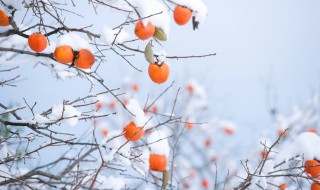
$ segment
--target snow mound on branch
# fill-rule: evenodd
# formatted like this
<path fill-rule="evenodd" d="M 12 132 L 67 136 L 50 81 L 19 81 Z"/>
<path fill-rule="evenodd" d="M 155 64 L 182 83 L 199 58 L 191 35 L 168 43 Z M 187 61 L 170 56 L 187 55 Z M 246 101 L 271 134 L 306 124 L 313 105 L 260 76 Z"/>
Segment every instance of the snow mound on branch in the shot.
<path fill-rule="evenodd" d="M 137 7 L 136 8 L 136 9 L 139 13 L 142 18 L 143 18 L 142 21 L 144 25 L 148 25 L 149 20 L 155 27 L 163 29 L 167 36 L 169 35 L 170 25 L 170 17 L 166 9 L 163 4 L 156 0 L 131 0 L 130 2 Z M 147 18 L 144 17 L 149 17 Z"/>
<path fill-rule="evenodd" d="M 41 116 L 43 115 L 36 114 L 34 118 L 37 123 L 50 123 L 50 120 L 48 118 Z"/>
<path fill-rule="evenodd" d="M 283 149 L 280 153 L 277 160 L 280 161 L 287 160 L 298 155 L 303 155 L 303 156 L 305 160 L 320 159 L 320 138 L 317 134 L 310 132 L 304 132 L 297 136 L 293 142 L 287 146 L 283 147 Z"/>
<path fill-rule="evenodd" d="M 105 156 L 104 154 L 104 159 L 106 162 L 111 161 L 115 159 L 117 159 L 119 160 L 126 165 L 131 165 L 131 163 L 129 159 L 126 158 L 130 157 L 131 142 L 129 142 L 124 138 L 122 130 L 114 130 L 110 132 L 107 137 L 103 139 L 101 144 L 108 152 Z M 123 156 L 119 156 L 120 153 Z"/>
<path fill-rule="evenodd" d="M 151 154 L 156 154 L 169 156 L 169 152 L 170 152 L 168 140 L 167 140 L 170 135 L 168 132 L 161 130 L 157 130 L 159 131 L 153 131 L 155 132 L 151 133 L 147 140 L 148 143 L 151 150 Z"/>
<path fill-rule="evenodd" d="M 172 0 L 172 2 L 174 2 L 176 4 L 187 7 L 193 11 L 193 16 L 195 17 L 195 21 L 198 21 L 199 23 L 203 23 L 208 13 L 208 10 L 206 6 L 203 2 L 202 0 Z"/>
<path fill-rule="evenodd" d="M 87 49 L 92 52 L 93 51 L 92 47 L 87 40 L 86 40 L 79 35 L 75 32 L 69 32 L 59 37 L 58 42 L 57 41 L 56 47 L 57 47 L 64 45 L 72 46 L 73 50 L 79 51 L 81 49 Z"/>
<path fill-rule="evenodd" d="M 106 44 L 110 46 L 111 46 L 113 42 L 116 44 L 122 43 L 127 40 L 130 36 L 127 32 L 122 29 L 121 32 L 119 28 L 114 30 L 110 28 L 105 25 L 106 26 L 103 26 L 100 39 Z"/>
<path fill-rule="evenodd" d="M 121 190 L 125 185 L 125 181 L 121 178 L 119 178 L 111 176 L 105 177 L 106 176 L 101 176 L 96 180 L 100 183 L 103 183 L 96 188 L 101 189 L 106 189 Z"/>
<path fill-rule="evenodd" d="M 156 52 L 154 53 L 159 56 L 157 58 L 159 64 L 165 63 L 164 62 L 168 64 L 166 61 L 166 57 L 167 55 L 165 50 L 160 50 L 162 51 Z"/>
<path fill-rule="evenodd" d="M 139 103 L 134 99 L 130 99 L 128 105 L 126 107 L 131 113 L 135 115 L 136 116 L 131 116 L 132 121 L 138 126 L 144 126 L 146 124 L 147 120 L 145 116 L 144 112 L 139 105 Z"/>
<path fill-rule="evenodd" d="M 52 111 L 52 118 L 50 119 L 57 120 L 62 118 L 66 118 L 68 119 L 63 119 L 62 122 L 67 124 L 71 126 L 73 126 L 77 125 L 79 117 L 82 114 L 77 109 L 70 105 L 64 105 L 61 103 L 62 104 L 55 105 L 53 106 Z"/>

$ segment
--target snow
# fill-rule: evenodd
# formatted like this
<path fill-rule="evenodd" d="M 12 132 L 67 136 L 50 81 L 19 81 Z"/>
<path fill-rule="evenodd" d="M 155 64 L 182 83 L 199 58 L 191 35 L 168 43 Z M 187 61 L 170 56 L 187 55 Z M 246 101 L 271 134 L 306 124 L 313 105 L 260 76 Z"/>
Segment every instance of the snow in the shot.
<path fill-rule="evenodd" d="M 75 32 L 70 32 L 65 34 L 61 36 L 60 36 L 57 42 L 56 47 L 62 46 L 65 45 L 71 46 L 73 49 L 74 50 L 78 51 L 82 49 L 86 49 L 92 52 L 93 52 L 92 46 L 90 45 L 88 41 L 83 38 Z"/>
<path fill-rule="evenodd" d="M 136 125 L 137 126 L 144 126 L 146 124 L 147 120 L 145 116 L 144 112 L 139 105 L 138 101 L 135 99 L 130 99 L 127 106 L 126 107 L 129 111 L 135 115 L 136 116 L 130 116 L 132 120 Z"/>
<path fill-rule="evenodd" d="M 148 143 L 151 150 L 151 154 L 153 154 L 166 155 L 168 158 L 170 151 L 169 144 L 167 138 L 169 136 L 170 136 L 167 131 L 166 133 L 164 130 L 159 130 L 151 133 L 147 140 Z"/>
<path fill-rule="evenodd" d="M 34 118 L 37 123 L 50 123 L 50 120 L 48 118 L 41 116 L 43 115 L 36 114 Z"/>
<path fill-rule="evenodd" d="M 71 126 L 73 126 L 77 125 L 79 117 L 82 114 L 77 109 L 70 105 L 64 105 L 61 103 L 57 105 L 55 105 L 53 106 L 52 111 L 52 115 L 51 119 L 56 120 L 63 118 L 67 118 L 69 119 L 64 119 L 62 122 L 67 124 Z"/>
<path fill-rule="evenodd" d="M 130 160 L 129 160 L 126 158 L 125 157 L 130 157 L 130 154 L 131 142 L 129 142 L 124 138 L 122 130 L 114 130 L 110 132 L 107 137 L 103 139 L 101 145 L 103 145 L 106 149 L 107 150 L 111 150 L 105 156 L 104 154 L 104 158 L 106 162 L 111 161 L 115 159 L 120 159 L 124 164 L 129 165 L 131 164 Z M 117 152 L 120 154 L 124 155 L 124 158 L 123 156 L 118 156 Z"/>
<path fill-rule="evenodd" d="M 111 175 L 112 176 L 104 177 L 106 176 L 101 176 L 96 180 L 101 183 L 103 183 L 100 185 L 96 187 L 99 189 L 107 189 L 120 190 L 125 187 L 125 183 L 123 179 L 118 177 L 115 177 Z"/>
<path fill-rule="evenodd" d="M 158 64 L 161 64 L 165 62 L 167 63 L 166 58 L 167 55 L 165 50 L 161 50 L 163 51 L 155 52 L 156 55 L 158 55 L 157 60 L 158 60 Z"/>
<path fill-rule="evenodd" d="M 142 20 L 142 21 L 144 25 L 148 25 L 149 20 L 155 27 L 163 29 L 167 36 L 169 36 L 170 24 L 170 17 L 165 6 L 163 4 L 156 0 L 131 0 L 131 3 L 135 5 L 137 10 L 142 18 L 147 17 L 149 18 L 146 18 Z M 156 14 L 160 12 L 162 14 Z M 150 14 L 155 16 L 151 16 L 150 18 Z"/>
<path fill-rule="evenodd" d="M 284 160 L 287 160 L 295 156 L 299 155 L 303 155 L 303 156 L 305 160 L 320 159 L 320 137 L 314 133 L 310 132 L 304 132 L 297 136 L 293 142 L 287 146 L 284 146 L 279 155 L 277 159 L 279 163 L 280 162 Z"/>
<path fill-rule="evenodd" d="M 105 25 L 104 25 L 102 29 L 101 35 L 100 40 L 101 38 L 101 41 L 110 46 L 111 46 L 113 42 L 116 44 L 122 43 L 127 40 L 128 40 L 130 36 L 123 28 L 120 32 L 120 28 L 116 29 L 113 30 Z M 115 38 L 116 36 L 116 40 Z M 115 39 L 115 43 L 114 41 Z"/>
<path fill-rule="evenodd" d="M 206 6 L 203 2 L 202 0 L 173 0 L 171 1 L 179 5 L 181 5 L 187 7 L 193 11 L 193 16 L 195 16 L 195 20 L 201 23 L 203 23 L 208 13 L 208 10 Z"/>

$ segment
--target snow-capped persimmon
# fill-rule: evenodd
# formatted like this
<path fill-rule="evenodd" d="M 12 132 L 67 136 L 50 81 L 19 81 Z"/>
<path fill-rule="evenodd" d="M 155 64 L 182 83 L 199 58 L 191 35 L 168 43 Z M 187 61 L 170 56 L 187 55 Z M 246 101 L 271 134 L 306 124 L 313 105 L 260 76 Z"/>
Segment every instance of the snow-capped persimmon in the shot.
<path fill-rule="evenodd" d="M 320 190 L 320 184 L 314 182 L 313 184 L 312 182 L 311 189 L 312 190 Z"/>
<path fill-rule="evenodd" d="M 151 154 L 149 158 L 150 169 L 153 171 L 163 172 L 166 169 L 167 165 L 167 159 L 166 155 L 152 154 Z"/>
<path fill-rule="evenodd" d="M 47 38 L 43 35 L 39 33 L 33 33 L 35 34 L 31 34 L 28 38 L 28 44 L 30 48 L 34 51 L 38 53 L 42 52 L 47 46 L 48 42 L 47 43 Z"/>
<path fill-rule="evenodd" d="M 189 8 L 181 6 L 176 6 L 174 10 L 174 18 L 175 22 L 179 25 L 184 25 L 189 22 L 189 19 L 190 21 L 192 15 L 192 11 Z"/>
<path fill-rule="evenodd" d="M 279 186 L 279 188 L 280 190 L 284 190 L 288 187 L 286 183 L 285 183 Z"/>
<path fill-rule="evenodd" d="M 305 163 L 305 172 L 309 174 L 312 177 L 318 177 L 320 174 L 320 163 L 318 161 L 314 160 L 307 160 Z"/>
<path fill-rule="evenodd" d="M 73 61 L 74 55 L 73 49 L 69 46 L 65 45 L 61 46 L 60 46 L 56 48 L 53 55 L 54 55 L 54 57 L 58 62 L 66 64 L 67 63 L 69 63 Z"/>
<path fill-rule="evenodd" d="M 79 50 L 78 54 L 74 63 L 75 63 L 75 66 L 79 67 L 77 68 L 86 69 L 91 68 L 95 61 L 95 57 L 94 56 L 89 50 L 85 49 L 80 49 L 82 50 Z"/>
<path fill-rule="evenodd" d="M 148 71 L 150 79 L 154 82 L 158 84 L 160 84 L 166 82 L 169 76 L 170 71 L 169 66 L 165 63 L 160 64 L 162 65 L 158 65 L 157 63 L 153 63 L 149 65 Z"/>
<path fill-rule="evenodd" d="M 202 185 L 204 188 L 208 188 L 209 184 L 208 180 L 204 179 L 203 181 L 202 179 Z"/>
<path fill-rule="evenodd" d="M 0 26 L 9 26 L 10 24 L 9 19 L 5 13 L 1 10 L 0 11 Z"/>
<path fill-rule="evenodd" d="M 154 35 L 155 31 L 155 28 L 151 22 L 148 22 L 146 26 L 145 27 L 143 23 L 140 19 L 136 24 L 135 29 L 135 34 L 138 38 L 142 40 L 146 40 L 150 38 Z"/>
<path fill-rule="evenodd" d="M 124 133 L 125 132 L 124 136 L 127 140 L 132 141 L 136 141 L 138 140 L 143 136 L 144 132 L 143 128 L 141 127 L 137 127 L 134 122 L 130 122 L 125 128 L 123 128 Z"/>

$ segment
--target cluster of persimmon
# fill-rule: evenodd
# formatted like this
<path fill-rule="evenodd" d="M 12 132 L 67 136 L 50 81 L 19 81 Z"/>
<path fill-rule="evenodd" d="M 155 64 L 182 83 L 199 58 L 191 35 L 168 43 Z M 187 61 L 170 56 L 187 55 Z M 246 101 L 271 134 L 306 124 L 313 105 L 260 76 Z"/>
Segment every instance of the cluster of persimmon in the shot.
<path fill-rule="evenodd" d="M 71 46 L 65 45 L 61 45 L 63 46 L 56 47 L 56 48 L 53 54 L 55 60 L 63 64 L 72 63 L 77 67 L 82 69 L 86 69 L 91 68 L 95 61 L 95 58 L 93 54 L 89 50 L 85 49 L 81 49 L 78 51 L 74 51 Z M 31 34 L 28 38 L 28 43 L 30 48 L 34 51 L 38 53 L 44 51 L 48 44 L 47 38 L 43 34 L 37 33 L 33 33 L 35 34 Z"/>
<path fill-rule="evenodd" d="M 53 55 L 56 60 L 61 63 L 68 64 L 66 63 L 71 63 L 78 67 L 78 68 L 85 69 L 91 68 L 95 61 L 95 58 L 93 54 L 89 50 L 85 49 L 81 49 L 78 51 L 74 51 L 71 46 L 64 45 L 56 48 Z M 45 50 L 48 44 L 48 42 L 47 37 L 40 33 L 32 33 L 28 38 L 28 44 L 30 48 L 31 49 L 37 53 L 39 53 Z M 1 9 L 0 12 L 0 26 L 8 26 L 10 25 L 10 21 L 8 16 Z"/>
<path fill-rule="evenodd" d="M 152 58 L 147 59 L 150 64 L 148 69 L 148 73 L 151 80 L 156 83 L 159 84 L 166 82 L 169 76 L 170 70 L 168 64 L 155 62 L 153 58 L 153 52 L 151 46 L 149 47 L 150 51 L 149 49 L 148 53 L 146 48 L 145 54 L 149 54 L 147 56 Z M 162 41 L 166 41 L 167 37 L 164 31 L 160 28 L 155 27 L 150 20 L 145 26 L 141 19 L 136 23 L 135 28 L 135 34 L 139 39 L 144 40 L 151 39 L 149 38 L 154 37 L 157 39 Z M 178 5 L 175 8 L 173 16 L 175 21 L 178 25 L 183 25 L 187 24 L 190 20 L 192 15 L 192 13 L 191 9 L 187 8 L 188 7 Z"/>
<path fill-rule="evenodd" d="M 307 160 L 304 165 L 305 167 L 305 172 L 310 175 L 310 176 L 319 180 L 320 180 L 320 162 L 316 160 Z M 311 190 L 320 190 L 320 184 L 315 182 L 311 185 Z"/>
<path fill-rule="evenodd" d="M 145 132 L 143 128 L 144 127 L 135 126 L 137 125 L 133 122 L 131 122 L 128 124 L 123 128 L 124 136 L 128 141 L 132 141 L 133 142 L 138 140 L 143 136 Z M 159 172 L 163 172 L 166 169 L 168 161 L 167 162 L 167 157 L 166 155 L 156 154 L 150 154 L 149 160 L 150 170 Z"/>

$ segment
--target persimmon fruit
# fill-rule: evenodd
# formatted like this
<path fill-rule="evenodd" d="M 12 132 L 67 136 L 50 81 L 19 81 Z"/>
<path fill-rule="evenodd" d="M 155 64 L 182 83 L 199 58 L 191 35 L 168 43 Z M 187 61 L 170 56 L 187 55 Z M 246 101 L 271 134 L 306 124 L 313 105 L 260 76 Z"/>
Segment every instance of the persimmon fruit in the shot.
<path fill-rule="evenodd" d="M 320 184 L 314 182 L 313 184 L 312 182 L 311 189 L 312 190 L 320 190 Z"/>
<path fill-rule="evenodd" d="M 204 188 L 208 188 L 209 184 L 208 180 L 204 179 L 203 181 L 202 179 L 202 185 Z"/>
<path fill-rule="evenodd" d="M 101 132 L 104 137 L 106 137 L 108 134 L 108 130 L 107 129 L 103 129 Z"/>
<path fill-rule="evenodd" d="M 151 22 L 149 21 L 145 27 L 143 23 L 141 20 L 137 22 L 135 28 L 135 34 L 138 38 L 142 40 L 146 40 L 150 38 L 154 35 L 155 31 L 155 28 Z"/>
<path fill-rule="evenodd" d="M 1 9 L 0 12 L 0 26 L 9 26 L 10 24 L 9 19 L 5 13 L 5 11 L 4 13 Z"/>
<path fill-rule="evenodd" d="M 54 57 L 58 62 L 66 64 L 67 63 L 68 63 L 72 62 L 74 57 L 74 53 L 72 47 L 66 45 L 62 45 L 62 46 L 57 47 L 54 52 Z"/>
<path fill-rule="evenodd" d="M 279 189 L 282 190 L 284 190 L 288 187 L 286 183 L 285 183 L 281 185 L 280 185 Z"/>
<path fill-rule="evenodd" d="M 155 154 L 151 154 L 149 158 L 150 169 L 153 171 L 163 172 L 166 169 L 167 165 L 167 159 L 166 155 Z"/>
<path fill-rule="evenodd" d="M 95 59 L 94 55 L 91 53 L 92 52 L 86 49 L 82 49 L 78 51 L 78 55 L 77 55 L 74 63 L 78 68 L 85 69 L 91 68 L 95 61 Z"/>
<path fill-rule="evenodd" d="M 42 52 L 47 46 L 48 42 L 47 43 L 47 38 L 43 35 L 39 33 L 33 33 L 35 34 L 31 34 L 28 38 L 28 44 L 30 48 L 34 51 L 38 53 Z"/>
<path fill-rule="evenodd" d="M 192 11 L 189 8 L 181 6 L 176 6 L 174 10 L 174 18 L 175 22 L 179 25 L 183 25 L 187 24 L 190 20 L 192 15 Z"/>
<path fill-rule="evenodd" d="M 149 65 L 148 71 L 150 79 L 154 82 L 158 84 L 162 84 L 162 83 L 166 82 L 169 76 L 170 71 L 169 66 L 165 63 L 160 64 L 162 65 L 155 64 L 157 63 L 153 63 Z"/>
<path fill-rule="evenodd" d="M 143 128 L 141 127 L 137 127 L 134 122 L 130 122 L 127 126 L 123 128 L 124 133 L 125 132 L 124 136 L 127 140 L 132 141 L 136 141 L 138 140 L 143 136 L 144 132 Z"/>
<path fill-rule="evenodd" d="M 305 163 L 305 172 L 309 174 L 311 177 L 315 177 L 319 176 L 320 172 L 320 163 L 318 161 L 314 160 L 307 160 Z"/>

